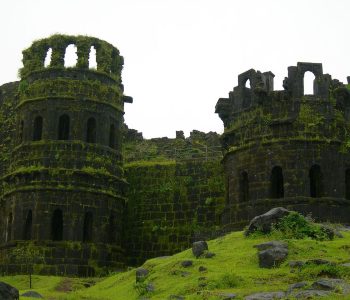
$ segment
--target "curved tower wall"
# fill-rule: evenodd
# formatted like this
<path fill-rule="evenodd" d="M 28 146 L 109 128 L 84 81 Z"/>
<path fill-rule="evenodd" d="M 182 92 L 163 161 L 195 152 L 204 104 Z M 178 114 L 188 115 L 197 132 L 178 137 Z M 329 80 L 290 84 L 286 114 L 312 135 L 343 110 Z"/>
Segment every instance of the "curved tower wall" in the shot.
<path fill-rule="evenodd" d="M 238 76 L 238 84 L 227 98 L 220 98 L 215 108 L 225 126 L 222 142 L 224 150 L 224 165 L 226 177 L 226 207 L 223 217 L 223 225 L 229 228 L 240 229 L 253 217 L 277 206 L 283 206 L 307 214 L 311 213 L 316 219 L 325 221 L 346 222 L 350 221 L 350 167 L 349 140 L 350 94 L 345 85 L 323 73 L 321 64 L 309 63 L 299 63 L 295 66 L 288 68 L 288 77 L 283 81 L 284 91 L 273 91 L 273 74 L 269 72 L 262 73 L 252 69 Z M 304 95 L 304 75 L 308 70 L 315 75 L 313 95 Z M 245 85 L 249 79 L 250 89 Z"/>
<path fill-rule="evenodd" d="M 18 96 L 16 145 L 12 153 L 11 164 L 8 172 L 4 178 L 4 187 L 3 195 L 6 205 L 7 226 L 2 235 L 3 242 L 10 245 L 13 241 L 32 240 L 50 248 L 45 254 L 47 263 L 53 267 L 47 273 L 59 273 L 74 274 L 93 274 L 97 266 L 122 267 L 124 260 L 124 250 L 122 246 L 123 217 L 126 198 L 124 194 L 126 183 L 123 169 L 121 151 L 121 128 L 123 124 L 124 102 L 131 102 L 131 98 L 123 95 L 123 88 L 121 77 L 123 58 L 115 47 L 96 38 L 55 35 L 49 38 L 34 42 L 31 47 L 23 51 L 23 67 L 20 71 L 21 78 Z M 69 45 L 76 45 L 77 63 L 72 67 L 65 67 L 65 53 Z M 89 57 L 91 47 L 96 49 L 97 69 L 89 69 Z M 46 67 L 44 63 L 47 53 L 51 53 L 51 63 Z M 67 242 L 72 244 L 75 251 L 68 251 Z M 61 249 L 62 253 L 57 256 L 57 249 Z"/>

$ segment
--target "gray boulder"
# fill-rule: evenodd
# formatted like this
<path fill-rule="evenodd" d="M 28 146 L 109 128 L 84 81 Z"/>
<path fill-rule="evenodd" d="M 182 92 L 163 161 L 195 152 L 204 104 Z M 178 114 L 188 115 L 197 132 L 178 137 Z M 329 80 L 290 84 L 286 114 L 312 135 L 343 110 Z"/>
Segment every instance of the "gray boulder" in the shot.
<path fill-rule="evenodd" d="M 19 294 L 18 290 L 14 287 L 6 283 L 2 282 L 0 282 L 0 299 L 3 300 L 18 300 L 19 298 Z"/>
<path fill-rule="evenodd" d="M 245 297 L 245 300 L 266 300 L 283 299 L 286 295 L 286 293 L 282 291 L 278 291 L 276 292 L 264 292 L 252 294 L 248 296 Z"/>
<path fill-rule="evenodd" d="M 182 267 L 186 267 L 184 268 L 192 266 L 193 264 L 192 260 L 186 260 L 181 262 Z"/>
<path fill-rule="evenodd" d="M 35 291 L 29 291 L 24 293 L 20 296 L 24 297 L 39 298 L 41 298 L 42 300 L 43 296 L 42 295 Z"/>
<path fill-rule="evenodd" d="M 345 282 L 344 280 L 340 279 L 329 278 L 326 278 L 315 281 L 312 285 L 313 290 L 314 289 L 321 290 L 325 290 L 332 291 L 338 288 L 342 288 L 340 289 L 345 293 L 349 292 L 350 288 L 350 285 Z"/>
<path fill-rule="evenodd" d="M 143 268 L 138 268 L 136 271 L 136 282 L 139 282 L 143 280 L 149 273 L 149 271 L 147 269 Z"/>
<path fill-rule="evenodd" d="M 268 233 L 272 230 L 272 225 L 278 223 L 279 220 L 285 216 L 290 214 L 291 211 L 288 210 L 282 207 L 276 207 L 278 208 L 274 208 L 262 215 L 257 216 L 252 219 L 245 233 L 246 237 L 247 236 L 254 232 L 258 230 L 264 233 Z"/>
<path fill-rule="evenodd" d="M 316 299 L 319 297 L 324 297 L 329 295 L 330 293 L 330 291 L 316 290 L 303 290 L 301 291 L 296 292 L 298 293 L 293 294 L 293 297 L 296 299 Z"/>
<path fill-rule="evenodd" d="M 192 251 L 193 255 L 197 258 L 203 254 L 204 252 L 208 250 L 208 245 L 206 241 L 197 241 L 192 244 Z"/>
<path fill-rule="evenodd" d="M 288 248 L 288 244 L 284 242 L 276 241 L 268 241 L 270 242 L 261 243 L 263 244 L 254 245 L 254 247 L 261 251 L 273 248 Z"/>
<path fill-rule="evenodd" d="M 276 248 L 271 248 L 266 250 L 260 251 L 258 254 L 259 262 L 259 266 L 262 268 L 268 268 L 277 267 L 287 258 L 288 254 L 288 249 L 279 247 L 274 247 Z"/>

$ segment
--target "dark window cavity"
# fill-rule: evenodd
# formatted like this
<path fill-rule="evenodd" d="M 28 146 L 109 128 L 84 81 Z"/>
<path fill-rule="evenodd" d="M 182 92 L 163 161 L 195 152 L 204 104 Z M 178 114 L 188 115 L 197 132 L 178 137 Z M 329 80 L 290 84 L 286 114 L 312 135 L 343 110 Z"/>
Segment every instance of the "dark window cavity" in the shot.
<path fill-rule="evenodd" d="M 59 120 L 58 133 L 58 139 L 61 140 L 68 140 L 69 138 L 70 120 L 69 116 L 65 114 L 65 115 L 60 116 Z"/>
<path fill-rule="evenodd" d="M 87 135 L 86 139 L 87 143 L 96 143 L 96 120 L 93 118 L 89 118 L 87 122 Z"/>
<path fill-rule="evenodd" d="M 109 147 L 111 148 L 115 148 L 115 128 L 114 124 L 112 124 L 110 125 L 109 140 Z"/>
<path fill-rule="evenodd" d="M 349 200 L 350 200 L 350 169 L 347 169 L 345 173 L 345 198 Z"/>
<path fill-rule="evenodd" d="M 40 116 L 37 116 L 34 121 L 33 136 L 33 141 L 38 141 L 42 139 L 43 120 L 44 119 Z"/>
<path fill-rule="evenodd" d="M 53 213 L 51 227 L 51 239 L 54 241 L 61 241 L 63 237 L 63 215 L 61 210 L 60 209 L 56 209 Z"/>
<path fill-rule="evenodd" d="M 249 184 L 248 173 L 244 171 L 244 172 L 241 173 L 239 179 L 239 201 L 241 202 L 245 202 L 249 200 Z"/>
<path fill-rule="evenodd" d="M 320 166 L 318 165 L 313 165 L 310 169 L 309 173 L 310 185 L 310 196 L 315 198 L 320 197 L 322 197 L 323 191 L 323 182 L 322 184 L 323 178 Z"/>
<path fill-rule="evenodd" d="M 276 166 L 272 169 L 271 173 L 270 182 L 270 197 L 273 198 L 283 198 L 284 196 L 284 182 L 282 169 L 280 166 Z"/>
<path fill-rule="evenodd" d="M 32 236 L 32 210 L 29 210 L 27 213 L 25 222 L 24 226 L 23 235 L 23 239 L 26 240 L 31 240 Z"/>
<path fill-rule="evenodd" d="M 84 218 L 83 236 L 83 242 L 91 242 L 92 240 L 93 219 L 93 217 L 92 212 L 86 212 Z"/>
<path fill-rule="evenodd" d="M 9 213 L 7 221 L 7 241 L 10 241 L 11 239 L 12 229 L 13 217 L 12 213 Z"/>
<path fill-rule="evenodd" d="M 24 125 L 24 121 L 22 121 L 20 122 L 19 133 L 19 143 L 22 143 L 23 141 L 23 135 Z"/>

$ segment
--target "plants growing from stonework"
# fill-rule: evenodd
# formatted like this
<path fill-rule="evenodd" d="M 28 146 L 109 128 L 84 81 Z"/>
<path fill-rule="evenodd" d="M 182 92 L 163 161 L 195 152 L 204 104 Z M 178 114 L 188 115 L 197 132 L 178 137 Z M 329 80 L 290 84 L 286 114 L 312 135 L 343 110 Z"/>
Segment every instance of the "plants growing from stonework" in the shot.
<path fill-rule="evenodd" d="M 32 286 L 32 277 L 34 265 L 36 265 L 44 263 L 44 257 L 41 251 L 31 242 L 19 245 L 14 249 L 11 251 L 10 258 L 11 263 L 16 263 L 25 266 L 25 271 L 28 275 L 29 283 L 29 287 L 31 290 Z"/>

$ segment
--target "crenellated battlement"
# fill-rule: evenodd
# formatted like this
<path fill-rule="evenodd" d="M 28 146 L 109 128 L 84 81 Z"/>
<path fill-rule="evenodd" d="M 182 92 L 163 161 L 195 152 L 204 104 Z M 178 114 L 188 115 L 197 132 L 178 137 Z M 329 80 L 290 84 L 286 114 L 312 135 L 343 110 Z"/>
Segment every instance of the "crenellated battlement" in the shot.
<path fill-rule="evenodd" d="M 238 85 L 230 92 L 228 98 L 219 98 L 216 107 L 216 111 L 224 123 L 225 131 L 223 137 L 224 145 L 226 149 L 238 147 L 261 140 L 268 140 L 284 138 L 322 138 L 343 143 L 348 130 L 350 117 L 350 92 L 345 85 L 336 79 L 332 79 L 331 75 L 323 73 L 322 64 L 316 63 L 299 63 L 295 66 L 288 67 L 288 75 L 283 82 L 284 91 L 273 91 L 273 82 L 274 74 L 270 72 L 262 72 L 251 69 L 238 76 Z M 314 95 L 304 95 L 304 75 L 309 70 L 315 77 L 313 84 Z M 245 86 L 249 80 L 250 87 Z"/>

